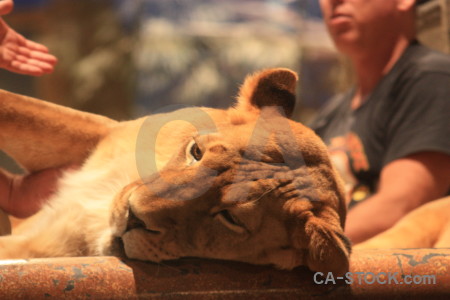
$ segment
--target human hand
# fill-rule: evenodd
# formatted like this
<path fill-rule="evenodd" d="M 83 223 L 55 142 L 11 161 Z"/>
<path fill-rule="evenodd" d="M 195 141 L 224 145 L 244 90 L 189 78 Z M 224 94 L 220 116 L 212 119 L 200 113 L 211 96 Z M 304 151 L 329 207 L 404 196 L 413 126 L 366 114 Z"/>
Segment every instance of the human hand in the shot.
<path fill-rule="evenodd" d="M 5 15 L 11 12 L 13 8 L 14 5 L 12 0 L 0 0 L 0 16 Z"/>
<path fill-rule="evenodd" d="M 28 75 L 39 76 L 53 72 L 55 64 L 57 63 L 57 58 L 48 53 L 47 47 L 38 43 L 28 40 L 8 26 L 4 20 L 0 18 L 0 67 L 16 73 Z M 0 1 L 0 16 L 4 11 L 8 11 L 4 4 L 11 1 L 6 0 Z"/>
<path fill-rule="evenodd" d="M 34 173 L 23 175 L 14 175 L 9 173 L 4 170 L 0 169 L 0 208 L 8 214 L 21 218 L 25 218 L 30 216 L 37 212 L 48 199 L 55 193 L 58 181 L 61 177 L 64 171 L 78 168 L 78 166 L 72 165 L 72 166 L 57 168 L 46 169 Z"/>

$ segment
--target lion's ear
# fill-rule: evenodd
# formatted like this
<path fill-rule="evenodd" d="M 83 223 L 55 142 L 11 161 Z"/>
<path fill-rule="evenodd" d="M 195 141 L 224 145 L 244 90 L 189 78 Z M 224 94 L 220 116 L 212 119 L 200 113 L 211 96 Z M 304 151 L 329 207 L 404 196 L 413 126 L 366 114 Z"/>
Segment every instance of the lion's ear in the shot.
<path fill-rule="evenodd" d="M 286 116 L 289 117 L 292 115 L 294 109 L 296 97 L 296 84 L 298 77 L 296 73 L 288 69 L 280 68 L 263 70 L 247 77 L 239 92 L 238 103 L 237 109 L 242 110 L 250 111 L 267 106 L 278 106 L 283 108 Z"/>
<path fill-rule="evenodd" d="M 324 273 L 331 272 L 336 276 L 342 275 L 349 270 L 349 259 L 351 251 L 351 246 L 350 242 L 344 234 L 340 224 L 338 215 L 330 209 L 325 209 L 325 212 L 320 214 L 320 216 L 313 215 L 311 212 L 307 213 L 308 216 L 304 226 L 298 227 L 294 230 L 294 246 L 300 250 L 298 255 L 302 255 L 301 262 L 313 271 L 319 271 Z"/>

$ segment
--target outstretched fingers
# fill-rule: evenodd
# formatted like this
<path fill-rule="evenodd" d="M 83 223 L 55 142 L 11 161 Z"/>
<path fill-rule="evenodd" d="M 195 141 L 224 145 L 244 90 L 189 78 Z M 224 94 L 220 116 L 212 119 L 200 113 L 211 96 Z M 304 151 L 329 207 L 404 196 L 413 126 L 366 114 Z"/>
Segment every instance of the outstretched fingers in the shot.
<path fill-rule="evenodd" d="M 49 53 L 48 48 L 43 45 L 37 43 L 29 40 L 24 39 L 21 43 L 21 45 L 17 48 L 17 52 L 14 63 L 13 61 L 11 65 L 21 71 L 28 73 L 32 75 L 38 75 L 47 74 L 53 72 L 55 66 L 57 62 L 57 58 Z"/>
<path fill-rule="evenodd" d="M 38 76 L 43 75 L 47 73 L 50 73 L 52 71 L 46 71 L 41 67 L 33 65 L 33 64 L 28 61 L 23 62 L 19 60 L 13 60 L 11 63 L 11 67 L 6 69 L 20 74 Z"/>
<path fill-rule="evenodd" d="M 38 51 L 23 47 L 18 47 L 18 54 L 15 59 L 22 64 L 27 65 L 31 67 L 39 68 L 43 73 L 52 73 L 57 62 L 57 58 L 52 55 L 45 52 Z"/>

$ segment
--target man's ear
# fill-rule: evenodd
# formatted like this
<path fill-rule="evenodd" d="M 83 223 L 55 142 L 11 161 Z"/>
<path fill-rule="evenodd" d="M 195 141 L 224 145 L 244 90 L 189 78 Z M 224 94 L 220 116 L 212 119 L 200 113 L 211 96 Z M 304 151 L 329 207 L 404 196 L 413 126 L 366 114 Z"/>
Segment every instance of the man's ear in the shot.
<path fill-rule="evenodd" d="M 294 231 L 294 246 L 299 250 L 298 254 L 303 256 L 300 260 L 312 271 L 319 271 L 324 273 L 331 272 L 336 276 L 345 274 L 349 269 L 349 259 L 351 251 L 351 246 L 350 242 L 344 234 L 340 224 L 338 215 L 330 209 L 325 209 L 318 217 L 311 212 L 305 212 L 302 214 L 308 218 L 302 227 L 297 227 Z"/>
<path fill-rule="evenodd" d="M 289 117 L 292 115 L 294 109 L 296 97 L 296 84 L 298 77 L 296 73 L 288 69 L 280 68 L 263 70 L 247 77 L 239 92 L 237 109 L 239 110 L 250 111 L 259 110 L 263 107 L 268 106 L 277 106 L 283 108 L 286 116 Z"/>

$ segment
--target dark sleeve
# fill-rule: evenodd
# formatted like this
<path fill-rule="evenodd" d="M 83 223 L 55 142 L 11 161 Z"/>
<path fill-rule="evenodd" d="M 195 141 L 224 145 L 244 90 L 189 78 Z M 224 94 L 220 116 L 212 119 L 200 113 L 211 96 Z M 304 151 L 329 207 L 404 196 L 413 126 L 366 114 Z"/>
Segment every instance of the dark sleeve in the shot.
<path fill-rule="evenodd" d="M 393 105 L 388 122 L 386 140 L 387 147 L 383 161 L 383 166 L 396 159 L 401 158 L 414 153 L 425 151 L 434 151 L 444 153 L 450 155 L 450 73 L 437 72 L 431 73 L 422 74 L 418 79 L 412 81 L 399 92 Z"/>

